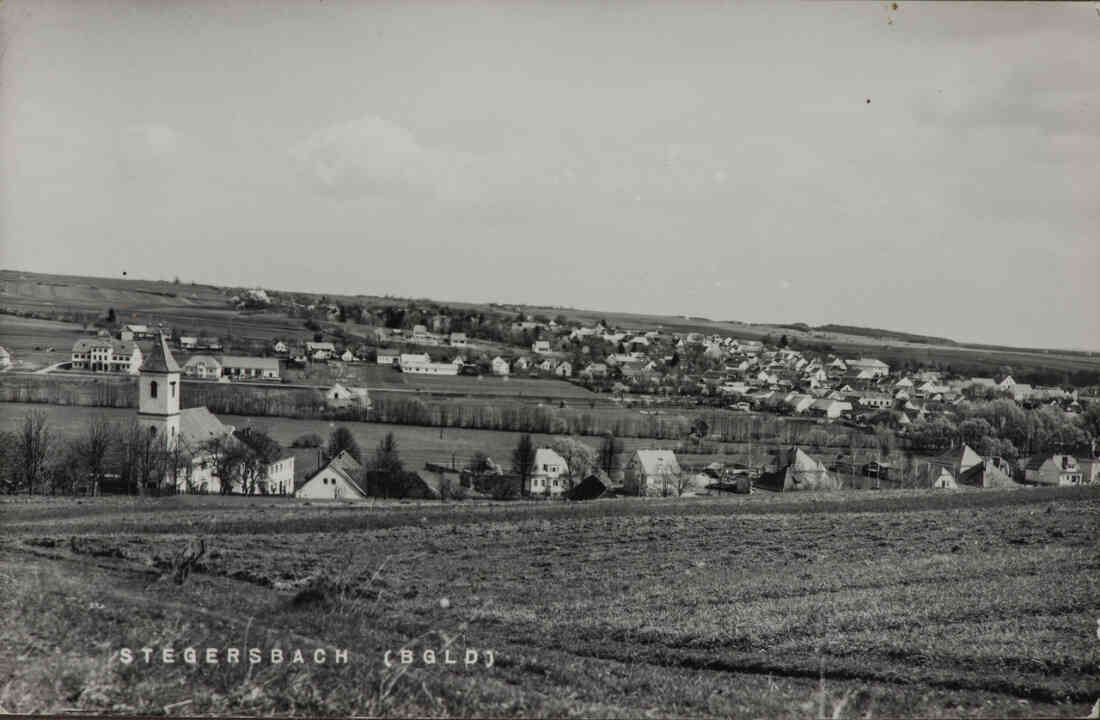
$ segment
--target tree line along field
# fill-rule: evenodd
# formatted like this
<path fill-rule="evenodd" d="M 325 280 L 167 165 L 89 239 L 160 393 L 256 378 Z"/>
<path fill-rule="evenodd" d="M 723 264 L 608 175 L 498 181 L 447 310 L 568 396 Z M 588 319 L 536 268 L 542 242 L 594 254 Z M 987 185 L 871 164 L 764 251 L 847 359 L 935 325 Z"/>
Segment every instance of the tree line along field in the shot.
<path fill-rule="evenodd" d="M 194 714 L 310 714 L 671 716 L 906 717 L 1085 716 L 1095 699 L 1097 662 L 1095 600 L 1100 578 L 1096 549 L 1100 489 L 965 492 L 945 506 L 942 495 L 886 492 L 868 499 L 759 496 L 689 501 L 599 501 L 582 505 L 364 509 L 317 505 L 291 509 L 271 499 L 227 498 L 5 500 L 0 506 L 0 649 L 0 668 L 7 680 L 0 701 L 8 712 L 106 711 L 161 714 L 167 705 Z M 349 648 L 348 665 L 122 665 L 118 650 L 145 646 Z M 455 669 L 422 663 L 386 668 L 383 653 L 403 649 L 493 649 L 494 665 Z M 182 587 L 159 578 L 182 542 L 201 533 L 209 549 Z"/>
<path fill-rule="evenodd" d="M 453 461 L 461 469 L 476 451 L 484 452 L 506 470 L 522 432 L 433 427 L 363 422 L 349 422 L 219 414 L 219 420 L 238 428 L 251 426 L 262 429 L 296 456 L 295 475 L 298 482 L 318 467 L 317 450 L 290 447 L 296 438 L 315 433 L 325 440 L 337 426 L 348 427 L 366 459 L 387 433 L 393 433 L 401 458 L 408 469 L 422 469 L 427 462 L 449 464 Z M 0 403 L 0 431 L 17 431 L 28 413 L 43 412 L 59 439 L 74 439 L 84 432 L 93 418 L 104 417 L 123 426 L 135 417 L 132 408 L 79 407 L 17 403 Z M 766 443 L 713 443 L 716 452 L 699 454 L 679 453 L 680 461 L 688 466 L 722 462 L 744 462 L 752 451 L 760 456 L 776 442 Z M 624 437 L 620 465 L 636 449 L 677 449 L 680 440 Z M 557 435 L 532 433 L 532 440 L 537 444 L 551 442 Z M 581 435 L 579 439 L 596 449 L 603 437 Z M 855 453 L 856 461 L 873 459 L 874 450 L 866 449 Z"/>

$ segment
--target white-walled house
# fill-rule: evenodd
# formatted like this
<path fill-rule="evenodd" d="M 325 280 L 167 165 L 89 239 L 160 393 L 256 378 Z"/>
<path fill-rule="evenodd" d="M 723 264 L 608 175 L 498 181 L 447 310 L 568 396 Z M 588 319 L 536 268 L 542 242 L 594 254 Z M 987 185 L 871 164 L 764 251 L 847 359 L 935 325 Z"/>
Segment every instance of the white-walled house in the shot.
<path fill-rule="evenodd" d="M 531 348 L 532 352 L 539 354 L 546 354 L 552 351 L 550 342 L 546 340 L 538 340 L 533 343 Z"/>
<path fill-rule="evenodd" d="M 323 467 L 305 480 L 300 487 L 295 489 L 294 496 L 299 499 L 364 501 L 368 497 L 358 482 L 363 466 L 345 450 L 340 453 Z"/>
<path fill-rule="evenodd" d="M 847 361 L 847 366 L 850 370 L 854 368 L 863 371 L 869 371 L 871 378 L 886 376 L 889 374 L 889 367 L 886 363 L 874 358 L 858 358 L 860 359 Z"/>
<path fill-rule="evenodd" d="M 554 368 L 554 376 L 567 378 L 572 376 L 573 371 L 571 363 L 568 361 L 563 361 Z"/>
<path fill-rule="evenodd" d="M 510 373 L 510 367 L 507 361 L 500 356 L 495 356 L 491 362 L 491 368 L 492 374 L 499 376 L 508 376 Z"/>
<path fill-rule="evenodd" d="M 676 477 L 681 471 L 677 458 L 672 450 L 636 450 L 624 468 L 624 488 L 628 493 L 636 495 L 675 495 Z"/>
<path fill-rule="evenodd" d="M 458 332 L 450 333 L 449 340 L 450 347 L 467 347 L 468 343 L 468 339 L 465 333 Z"/>
<path fill-rule="evenodd" d="M 1082 470 L 1075 456 L 1064 454 L 1037 455 L 1028 461 L 1024 467 L 1024 481 L 1030 484 L 1068 486 L 1082 484 L 1084 477 Z"/>
<path fill-rule="evenodd" d="M 559 495 L 566 491 L 565 482 L 561 475 L 568 474 L 568 466 L 565 460 L 554 450 L 547 448 L 537 448 L 532 472 L 525 490 L 527 494 L 538 495 L 548 494 L 553 495 Z"/>
<path fill-rule="evenodd" d="M 399 367 L 401 354 L 396 352 L 378 350 L 376 357 L 376 364 L 379 365 L 395 367 Z"/>
<path fill-rule="evenodd" d="M 306 352 L 312 360 L 327 360 L 332 358 L 335 354 L 335 346 L 330 342 L 306 342 Z"/>
<path fill-rule="evenodd" d="M 222 365 L 216 358 L 206 355 L 195 355 L 188 359 L 183 368 L 184 375 L 196 378 L 217 380 L 222 374 Z"/>

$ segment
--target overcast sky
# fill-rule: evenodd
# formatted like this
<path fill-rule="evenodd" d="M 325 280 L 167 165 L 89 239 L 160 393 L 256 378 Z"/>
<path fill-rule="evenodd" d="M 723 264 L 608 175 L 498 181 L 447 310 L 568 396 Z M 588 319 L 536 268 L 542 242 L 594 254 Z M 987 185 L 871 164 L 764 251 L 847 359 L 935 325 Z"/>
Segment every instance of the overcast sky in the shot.
<path fill-rule="evenodd" d="M 0 89 L 0 266 L 47 272 L 149 277 L 299 290 L 530 303 L 743 320 L 855 324 L 944 335 L 960 340 L 1100 350 L 1100 5 L 1091 4 L 810 3 L 733 6 L 696 3 L 514 3 L 174 2 L 4 0 Z"/>

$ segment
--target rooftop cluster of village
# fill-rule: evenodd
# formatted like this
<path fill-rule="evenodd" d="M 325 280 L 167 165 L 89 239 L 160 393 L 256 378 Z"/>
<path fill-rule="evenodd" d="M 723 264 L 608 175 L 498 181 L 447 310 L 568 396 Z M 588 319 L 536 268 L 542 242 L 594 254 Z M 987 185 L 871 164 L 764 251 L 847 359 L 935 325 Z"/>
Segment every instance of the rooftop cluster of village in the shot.
<path fill-rule="evenodd" d="M 386 324 L 357 328 L 358 339 L 340 330 L 260 343 L 235 342 L 236 353 L 226 353 L 222 340 L 205 334 L 172 336 L 172 328 L 124 324 L 114 336 L 79 339 L 72 348 L 71 365 L 74 370 L 136 373 L 143 360 L 138 342 L 164 333 L 180 349 L 184 376 L 207 380 L 288 381 L 294 370 L 314 366 L 383 366 L 406 374 L 555 378 L 578 384 L 622 402 L 644 404 L 692 404 L 789 415 L 801 415 L 899 428 L 946 411 L 964 400 L 1005 398 L 1028 408 L 1046 404 L 1071 414 L 1081 412 L 1076 389 L 1017 382 L 1009 371 L 998 377 L 973 377 L 942 369 L 920 368 L 910 361 L 901 369 L 871 357 L 845 357 L 815 348 L 797 348 L 786 336 L 746 339 L 718 333 L 672 332 L 659 328 L 625 330 L 599 321 L 589 324 L 522 314 L 506 324 L 478 313 L 458 317 L 436 314 L 408 327 L 390 327 Z M 383 323 L 405 324 L 382 315 L 376 319 Z M 341 311 L 325 308 L 326 315 Z"/>

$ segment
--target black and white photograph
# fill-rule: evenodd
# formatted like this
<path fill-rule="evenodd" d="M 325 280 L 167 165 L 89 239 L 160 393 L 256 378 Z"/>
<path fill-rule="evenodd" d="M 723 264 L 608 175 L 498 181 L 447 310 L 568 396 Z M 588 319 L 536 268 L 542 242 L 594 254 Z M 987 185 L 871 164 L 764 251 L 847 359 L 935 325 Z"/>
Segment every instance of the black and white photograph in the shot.
<path fill-rule="evenodd" d="M 698 0 L 0 0 L 0 714 L 26 717 L 623 718 L 1100 718 L 1100 2 L 718 2 Z"/>

